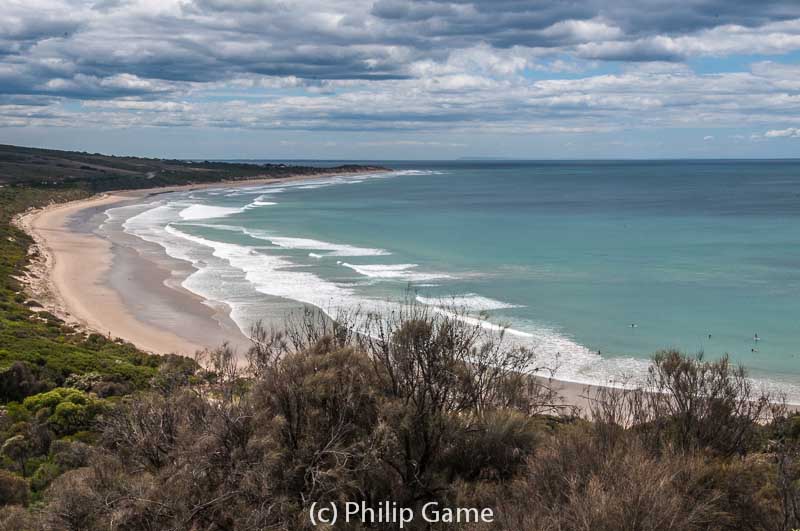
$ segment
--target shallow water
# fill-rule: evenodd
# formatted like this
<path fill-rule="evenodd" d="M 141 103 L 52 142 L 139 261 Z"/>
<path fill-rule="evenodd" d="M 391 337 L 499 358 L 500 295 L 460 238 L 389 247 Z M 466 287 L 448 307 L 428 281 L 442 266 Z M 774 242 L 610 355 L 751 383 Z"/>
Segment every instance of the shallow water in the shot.
<path fill-rule="evenodd" d="M 191 262 L 198 270 L 183 285 L 207 298 L 231 304 L 233 318 L 245 331 L 266 309 L 260 294 L 299 300 L 329 310 L 357 305 L 385 309 L 403 296 L 410 283 L 421 303 L 437 305 L 443 297 L 469 309 L 489 325 L 511 325 L 513 339 L 533 345 L 546 365 L 559 365 L 558 377 L 575 381 L 603 383 L 644 372 L 648 358 L 656 349 L 673 347 L 714 357 L 727 353 L 750 368 L 753 374 L 800 397 L 800 297 L 800 163 L 789 161 L 715 161 L 603 162 L 384 162 L 399 171 L 384 175 L 333 178 L 254 188 L 222 188 L 162 195 L 146 204 L 111 210 L 108 215 L 123 221 L 127 232 L 163 246 L 172 257 Z"/>

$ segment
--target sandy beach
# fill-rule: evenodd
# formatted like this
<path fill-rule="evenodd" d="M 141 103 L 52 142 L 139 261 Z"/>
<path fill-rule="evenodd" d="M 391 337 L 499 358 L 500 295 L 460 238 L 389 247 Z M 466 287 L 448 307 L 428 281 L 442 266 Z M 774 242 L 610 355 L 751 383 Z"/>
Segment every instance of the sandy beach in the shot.
<path fill-rule="evenodd" d="M 107 207 L 137 197 L 129 194 L 114 194 L 47 208 L 24 216 L 20 223 L 28 229 L 36 241 L 40 253 L 44 260 L 46 277 L 34 289 L 34 294 L 53 312 L 66 320 L 102 334 L 125 339 L 150 352 L 190 354 L 203 349 L 202 345 L 168 331 L 147 325 L 136 319 L 120 299 L 119 294 L 107 287 L 103 281 L 112 264 L 111 242 L 92 235 L 72 232 L 65 225 L 72 216 L 85 209 Z"/>
<path fill-rule="evenodd" d="M 136 267 L 120 263 L 132 270 L 126 279 L 132 285 L 124 291 L 114 289 L 109 282 L 114 263 L 113 242 L 90 231 L 79 231 L 70 226 L 78 218 L 86 218 L 116 206 L 157 194 L 226 186 L 246 187 L 323 178 L 331 174 L 316 174 L 281 178 L 255 179 L 115 192 L 63 204 L 57 204 L 27 212 L 16 219 L 16 223 L 34 238 L 38 258 L 31 266 L 31 275 L 26 279 L 33 296 L 48 310 L 66 321 L 85 330 L 123 339 L 146 351 L 159 354 L 173 353 L 192 356 L 199 351 L 217 347 L 225 341 L 242 353 L 249 345 L 249 341 L 226 315 L 226 309 L 208 307 L 203 299 L 180 287 L 166 285 L 173 272 L 126 249 L 118 249 L 122 254 L 127 252 L 126 261 L 136 261 Z M 131 304 L 131 298 L 139 299 Z"/>
<path fill-rule="evenodd" d="M 212 307 L 205 300 L 170 281 L 175 276 L 174 265 L 164 265 L 143 256 L 140 242 L 135 246 L 124 246 L 91 230 L 77 230 L 76 219 L 87 223 L 92 216 L 101 214 L 110 208 L 166 192 L 225 186 L 253 186 L 321 177 L 298 176 L 280 180 L 265 179 L 108 193 L 81 200 L 29 211 L 15 221 L 34 238 L 39 258 L 33 262 L 28 283 L 34 297 L 48 310 L 70 323 L 83 329 L 126 340 L 147 351 L 158 354 L 173 353 L 190 356 L 200 351 L 214 348 L 226 341 L 241 353 L 246 351 L 249 341 L 228 316 L 228 308 Z M 565 404 L 574 405 L 586 411 L 592 387 L 577 383 L 549 379 L 549 384 L 558 392 Z"/>

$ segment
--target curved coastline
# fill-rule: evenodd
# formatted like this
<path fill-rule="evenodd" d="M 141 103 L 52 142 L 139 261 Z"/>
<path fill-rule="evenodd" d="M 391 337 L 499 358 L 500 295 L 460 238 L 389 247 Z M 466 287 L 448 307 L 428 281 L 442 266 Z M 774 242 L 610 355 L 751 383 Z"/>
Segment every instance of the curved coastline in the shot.
<path fill-rule="evenodd" d="M 118 243 L 91 230 L 75 228 L 75 220 L 90 224 L 89 218 L 112 208 L 141 201 L 148 197 L 167 192 L 226 186 L 244 187 L 279 183 L 272 179 L 198 186 L 160 188 L 110 193 L 30 211 L 19 217 L 16 223 L 34 238 L 39 257 L 32 267 L 34 274 L 27 280 L 31 291 L 48 310 L 70 323 L 89 331 L 124 339 L 151 353 L 160 354 L 174 353 L 191 356 L 197 352 L 217 347 L 226 341 L 242 353 L 250 341 L 235 325 L 229 315 L 230 308 L 213 307 L 202 297 L 181 287 L 179 282 L 170 282 L 171 272 L 165 266 L 143 256 L 141 251 L 132 270 L 141 281 L 128 284 L 132 291 L 144 290 L 149 297 L 175 313 L 168 320 L 148 319 L 147 310 L 133 295 L 141 297 L 142 291 L 132 295 L 127 289 L 123 292 L 110 282 L 119 250 L 114 248 Z M 548 379 L 549 384 L 560 394 L 564 403 L 586 409 L 591 391 L 599 386 L 553 379 Z M 162 252 L 165 259 L 175 261 Z M 290 180 L 308 179 L 301 176 Z"/>
<path fill-rule="evenodd" d="M 326 176 L 318 174 L 286 177 L 165 187 L 106 193 L 67 203 L 53 204 L 44 208 L 31 210 L 17 217 L 15 223 L 33 238 L 37 257 L 31 266 L 32 274 L 26 280 L 33 295 L 51 312 L 73 325 L 86 330 L 126 340 L 151 353 L 191 355 L 227 342 L 241 351 L 249 345 L 249 340 L 225 315 L 227 309 L 211 308 L 203 298 L 169 281 L 172 274 L 164 265 L 145 258 L 139 252 L 135 270 L 129 273 L 130 288 L 123 293 L 109 282 L 115 263 L 117 242 L 98 234 L 93 228 L 78 230 L 73 224 L 77 220 L 86 225 L 88 218 L 112 208 L 166 193 L 228 186 L 247 187 L 314 179 Z M 161 315 L 150 315 L 155 299 L 163 303 Z M 164 308 L 179 311 L 170 319 L 164 319 Z M 145 291 L 150 301 L 141 296 Z"/>
<path fill-rule="evenodd" d="M 32 291 L 48 310 L 65 320 L 86 330 L 124 339 L 151 353 L 160 354 L 176 353 L 187 356 L 228 343 L 241 353 L 250 345 L 249 340 L 231 317 L 231 307 L 208 299 L 180 285 L 190 272 L 179 273 L 180 269 L 193 269 L 192 265 L 168 256 L 163 248 L 135 237 L 136 245 L 122 245 L 119 239 L 126 234 L 102 235 L 96 230 L 99 223 L 89 219 L 116 207 L 138 204 L 147 199 L 164 193 L 209 188 L 258 186 L 266 184 L 279 184 L 288 180 L 269 179 L 240 182 L 116 192 L 30 211 L 17 218 L 17 224 L 33 237 L 39 252 L 39 259 L 34 265 L 35 274 L 28 279 Z M 548 378 L 549 384 L 558 392 L 565 403 L 587 412 L 590 399 L 597 389 L 619 385 Z M 286 314 L 290 310 L 276 307 L 276 313 Z M 303 306 L 302 302 L 290 301 L 295 309 Z M 305 180 L 313 177 L 299 176 L 290 180 Z M 144 251 L 148 245 L 152 247 L 149 258 Z M 151 259 L 154 251 L 160 256 L 158 260 Z M 123 283 L 110 281 L 114 275 Z"/>
<path fill-rule="evenodd" d="M 122 295 L 108 286 L 107 279 L 113 264 L 112 242 L 93 233 L 71 230 L 69 224 L 72 219 L 89 211 L 108 208 L 143 196 L 126 193 L 100 196 L 62 205 L 57 205 L 27 214 L 20 219 L 20 224 L 34 237 L 43 265 L 38 281 L 31 282 L 31 289 L 49 310 L 67 321 L 94 332 L 124 339 L 147 351 L 160 354 L 173 353 L 189 355 L 206 347 L 197 342 L 167 329 L 151 325 L 137 317 L 135 311 L 125 304 Z"/>
<path fill-rule="evenodd" d="M 228 343 L 243 354 L 250 341 L 231 317 L 232 307 L 184 288 L 182 283 L 196 268 L 190 263 L 171 257 L 159 246 L 119 231 L 114 234 L 101 234 L 97 229 L 100 224 L 94 217 L 121 206 L 138 205 L 148 198 L 170 192 L 189 191 L 202 188 L 238 188 L 318 178 L 301 176 L 281 180 L 272 179 L 217 183 L 197 186 L 170 187 L 110 193 L 27 212 L 15 221 L 34 238 L 39 251 L 39 260 L 34 265 L 35 274 L 29 280 L 31 290 L 47 309 L 66 321 L 90 331 L 124 339 L 147 351 L 157 354 L 175 353 L 187 356 Z M 586 411 L 596 389 L 619 385 L 548 378 L 550 385 L 558 391 L 565 403 Z M 281 300 L 282 307 L 265 295 L 274 315 L 287 315 L 287 301 L 295 309 L 303 306 L 302 302 Z M 137 241 L 124 243 L 125 238 Z"/>

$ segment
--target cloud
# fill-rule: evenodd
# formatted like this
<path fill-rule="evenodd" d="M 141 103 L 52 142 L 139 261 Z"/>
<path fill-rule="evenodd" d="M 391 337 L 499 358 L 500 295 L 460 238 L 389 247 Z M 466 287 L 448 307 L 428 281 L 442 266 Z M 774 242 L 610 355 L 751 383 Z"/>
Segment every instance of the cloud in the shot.
<path fill-rule="evenodd" d="M 52 39 L 60 39 L 65 40 L 85 26 L 86 13 L 79 7 L 60 2 L 26 2 L 18 0 L 9 0 L 3 3 L 3 14 L 0 18 L 0 58 L 5 55 L 13 55 L 27 52 L 38 43 Z"/>
<path fill-rule="evenodd" d="M 293 0 L 136 0 L 94 3 L 82 0 L 10 0 L 0 24 L 0 57 L 27 70 L 32 84 L 43 85 L 53 76 L 41 65 L 54 60 L 77 74 L 103 79 L 123 74 L 169 82 L 213 82 L 249 75 L 298 78 L 308 80 L 395 80 L 414 76 L 418 63 L 448 64 L 451 68 L 474 62 L 500 76 L 540 67 L 543 55 L 562 62 L 565 56 L 598 60 L 631 61 L 678 61 L 697 54 L 782 53 L 800 48 L 800 3 L 785 1 L 743 2 L 730 3 L 714 0 L 677 3 L 660 0 L 625 0 L 573 2 L 517 1 L 512 0 L 472 1 L 379 0 L 375 2 Z"/>
<path fill-rule="evenodd" d="M 769 130 L 764 133 L 764 137 L 769 138 L 778 138 L 785 137 L 796 138 L 800 137 L 800 128 L 788 127 L 790 128 L 782 129 Z"/>
<path fill-rule="evenodd" d="M 637 68 L 625 73 L 594 75 L 571 79 L 530 80 L 523 77 L 496 79 L 488 75 L 443 74 L 370 85 L 368 89 L 356 82 L 328 81 L 327 90 L 262 96 L 236 92 L 225 97 L 216 95 L 227 86 L 221 83 L 209 91 L 199 88 L 168 98 L 129 96 L 110 99 L 87 99 L 82 103 L 81 120 L 111 127 L 131 127 L 139 125 L 166 125 L 293 131 L 381 131 L 491 133 L 584 133 L 627 129 L 710 126 L 717 127 L 734 127 L 775 123 L 800 112 L 800 98 L 784 93 L 780 85 L 791 82 L 790 78 L 778 78 L 760 75 L 755 72 L 700 75 L 678 68 Z M 244 78 L 239 84 L 249 90 L 260 85 Z"/>
<path fill-rule="evenodd" d="M 72 0 L 6 0 L 0 20 L 0 125 L 70 125 L 79 111 L 82 123 L 97 127 L 180 126 L 283 130 L 350 131 L 428 131 L 574 133 L 640 128 L 751 125 L 762 129 L 800 118 L 800 66 L 781 63 L 779 55 L 800 50 L 800 4 L 793 0 L 729 1 L 721 0 L 588 0 L 581 2 L 498 0 Z M 712 57 L 763 54 L 749 69 L 698 74 L 683 63 L 696 57 Z"/>

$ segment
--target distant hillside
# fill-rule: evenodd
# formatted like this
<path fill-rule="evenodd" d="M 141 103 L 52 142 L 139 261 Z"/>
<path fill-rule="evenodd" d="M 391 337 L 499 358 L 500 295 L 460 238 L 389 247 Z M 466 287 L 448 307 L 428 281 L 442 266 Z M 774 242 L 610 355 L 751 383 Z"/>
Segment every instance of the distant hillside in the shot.
<path fill-rule="evenodd" d="M 280 164 L 257 164 L 214 162 L 190 162 L 178 160 L 112 156 L 93 153 L 65 151 L 0 145 L 0 184 L 24 184 L 32 186 L 44 186 L 81 184 L 94 191 L 118 189 L 130 189 L 183 184 L 204 183 L 225 180 L 237 180 L 258 177 L 281 177 L 289 175 L 311 175 L 332 172 L 364 172 L 387 170 L 377 166 L 344 165 L 326 168 Z"/>

